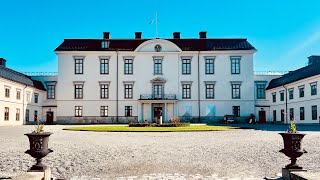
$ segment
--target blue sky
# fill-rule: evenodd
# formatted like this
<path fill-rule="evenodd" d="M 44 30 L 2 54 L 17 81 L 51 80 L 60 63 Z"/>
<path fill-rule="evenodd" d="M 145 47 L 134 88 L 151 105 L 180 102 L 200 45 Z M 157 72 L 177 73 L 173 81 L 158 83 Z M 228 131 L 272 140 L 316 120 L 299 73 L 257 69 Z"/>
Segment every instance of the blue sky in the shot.
<path fill-rule="evenodd" d="M 305 65 L 307 61 L 307 57 L 313 54 L 320 55 L 320 16 L 318 12 L 320 4 L 319 0 L 300 1 L 296 0 L 270 0 L 266 1 L 248 0 L 198 0 L 194 1 L 188 0 L 175 1 L 171 0 L 138 0 L 132 1 L 116 0 L 45 0 L 9 0 L 0 2 L 0 56 L 8 60 L 7 66 L 16 70 L 24 72 L 48 72 L 57 71 L 57 57 L 53 51 L 65 38 L 102 38 L 102 31 L 111 31 L 111 38 L 134 38 L 134 31 L 142 31 L 145 38 L 155 38 L 155 25 L 148 24 L 154 16 L 157 9 L 159 13 L 159 37 L 164 38 L 171 38 L 174 31 L 180 31 L 182 38 L 198 37 L 198 31 L 208 31 L 208 37 L 214 38 L 245 37 L 259 50 L 254 57 L 256 71 L 264 71 L 269 70 L 278 71 L 293 70 Z"/>

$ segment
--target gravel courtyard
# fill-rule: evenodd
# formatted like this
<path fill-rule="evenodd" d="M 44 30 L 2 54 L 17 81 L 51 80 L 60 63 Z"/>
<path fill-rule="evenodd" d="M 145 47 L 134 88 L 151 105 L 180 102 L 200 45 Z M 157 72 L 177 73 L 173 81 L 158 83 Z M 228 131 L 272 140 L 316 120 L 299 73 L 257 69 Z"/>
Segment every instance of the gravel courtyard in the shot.
<path fill-rule="evenodd" d="M 62 128 L 67 126 L 57 125 L 55 126 L 46 126 L 45 130 L 55 133 L 50 138 L 49 147 L 55 150 L 44 159 L 44 163 L 51 167 L 54 178 L 64 178 L 69 179 L 76 176 L 82 176 L 97 177 L 103 179 L 113 179 L 117 177 L 140 176 L 147 174 L 175 174 L 173 173 L 207 176 L 217 175 L 221 177 L 247 177 L 262 178 L 268 176 L 274 178 L 284 165 L 289 163 L 289 159 L 282 154 L 278 152 L 282 147 L 282 139 L 277 131 L 245 130 L 241 130 L 214 132 L 177 132 L 161 133 L 157 132 L 151 133 L 119 132 L 91 132 L 63 131 Z M 28 148 L 28 139 L 23 134 L 33 131 L 34 126 L 19 126 L 17 127 L 0 127 L 0 176 L 13 176 L 26 171 L 34 162 L 30 156 L 24 153 Z M 297 161 L 312 173 L 320 170 L 320 131 L 311 132 L 306 131 L 307 135 L 304 140 L 304 147 L 308 152 Z"/>

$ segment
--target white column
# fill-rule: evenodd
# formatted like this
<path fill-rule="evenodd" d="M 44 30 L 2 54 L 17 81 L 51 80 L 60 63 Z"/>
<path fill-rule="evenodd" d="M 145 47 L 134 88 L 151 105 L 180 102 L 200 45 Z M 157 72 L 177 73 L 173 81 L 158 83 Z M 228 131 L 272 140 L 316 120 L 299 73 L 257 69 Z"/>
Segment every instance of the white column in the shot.
<path fill-rule="evenodd" d="M 165 111 L 164 118 L 164 122 L 167 122 L 167 103 L 165 103 Z"/>
<path fill-rule="evenodd" d="M 141 103 L 141 121 L 144 122 L 144 103 Z"/>
<path fill-rule="evenodd" d="M 152 116 L 152 103 L 150 103 L 150 122 L 154 121 L 151 119 L 153 119 Z"/>

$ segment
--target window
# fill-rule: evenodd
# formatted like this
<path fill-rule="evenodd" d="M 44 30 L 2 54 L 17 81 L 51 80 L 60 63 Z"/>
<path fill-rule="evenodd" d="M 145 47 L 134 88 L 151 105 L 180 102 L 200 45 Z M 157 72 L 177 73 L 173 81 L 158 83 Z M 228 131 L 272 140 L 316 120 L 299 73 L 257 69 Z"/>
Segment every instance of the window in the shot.
<path fill-rule="evenodd" d="M 285 117 L 285 114 L 284 109 L 281 109 L 281 121 L 284 121 Z"/>
<path fill-rule="evenodd" d="M 206 99 L 214 99 L 214 84 L 206 84 Z"/>
<path fill-rule="evenodd" d="M 304 107 L 300 107 L 300 120 L 305 120 L 305 111 Z"/>
<path fill-rule="evenodd" d="M 126 117 L 131 116 L 132 116 L 132 106 L 125 106 L 125 116 L 128 116 Z"/>
<path fill-rule="evenodd" d="M 214 58 L 208 58 L 206 59 L 205 60 L 205 74 L 214 74 Z"/>
<path fill-rule="evenodd" d="M 182 84 L 182 99 L 191 99 L 191 84 Z"/>
<path fill-rule="evenodd" d="M 9 119 L 9 107 L 5 107 L 4 118 L 5 121 L 8 121 Z"/>
<path fill-rule="evenodd" d="M 300 98 L 304 97 L 304 86 L 299 86 L 299 96 Z"/>
<path fill-rule="evenodd" d="M 163 87 L 162 85 L 154 85 L 153 88 L 153 92 L 154 98 L 158 98 L 158 99 L 162 98 L 163 92 L 162 93 Z"/>
<path fill-rule="evenodd" d="M 83 110 L 82 106 L 75 106 L 75 117 L 82 117 L 82 110 Z"/>
<path fill-rule="evenodd" d="M 162 58 L 155 58 L 154 56 L 154 74 L 162 74 Z"/>
<path fill-rule="evenodd" d="M 230 58 L 231 60 L 231 74 L 240 74 L 240 59 L 242 58 L 238 57 L 232 57 Z"/>
<path fill-rule="evenodd" d="M 109 85 L 107 84 L 100 84 L 100 98 L 103 99 L 108 99 L 109 97 Z"/>
<path fill-rule="evenodd" d="M 294 97 L 294 90 L 292 89 L 287 90 L 289 91 L 289 99 L 293 99 Z"/>
<path fill-rule="evenodd" d="M 289 110 L 289 117 L 292 122 L 294 119 L 294 110 L 295 109 L 291 108 Z"/>
<path fill-rule="evenodd" d="M 133 59 L 125 59 L 124 62 L 125 62 L 124 67 L 124 74 L 128 75 L 132 75 L 133 73 Z"/>
<path fill-rule="evenodd" d="M 35 93 L 34 96 L 34 102 L 37 103 L 38 103 L 39 96 L 40 95 Z"/>
<path fill-rule="evenodd" d="M 317 115 L 318 117 L 317 112 L 317 105 L 315 105 L 311 107 L 312 111 L 312 120 L 317 120 Z"/>
<path fill-rule="evenodd" d="M 101 106 L 101 110 L 100 108 L 101 112 L 100 113 L 101 117 L 107 117 L 108 115 L 108 106 Z"/>
<path fill-rule="evenodd" d="M 265 92 L 266 86 L 265 88 L 266 84 L 256 84 L 257 92 L 257 99 L 265 99 Z"/>
<path fill-rule="evenodd" d="M 36 109 L 34 112 L 34 122 L 38 122 L 38 111 Z"/>
<path fill-rule="evenodd" d="M 83 74 L 83 58 L 75 58 L 75 74 Z"/>
<path fill-rule="evenodd" d="M 232 84 L 232 99 L 240 99 L 240 84 Z"/>
<path fill-rule="evenodd" d="M 21 91 L 19 90 L 17 90 L 16 95 L 16 99 L 19 100 L 21 99 Z"/>
<path fill-rule="evenodd" d="M 109 74 L 109 59 L 101 58 L 100 61 L 100 74 Z"/>
<path fill-rule="evenodd" d="M 16 111 L 16 121 L 19 121 L 20 119 L 20 109 L 17 108 Z"/>
<path fill-rule="evenodd" d="M 182 59 L 182 74 L 184 75 L 191 74 L 191 59 Z"/>
<path fill-rule="evenodd" d="M 131 84 L 126 84 L 124 85 L 125 87 L 125 91 L 124 98 L 127 99 L 132 99 L 133 97 L 133 85 Z"/>
<path fill-rule="evenodd" d="M 102 41 L 101 44 L 101 48 L 106 49 L 104 48 L 109 48 L 109 42 L 107 41 Z"/>
<path fill-rule="evenodd" d="M 311 88 L 311 95 L 314 96 L 312 95 L 317 95 L 317 83 L 312 83 L 310 84 Z"/>
<path fill-rule="evenodd" d="M 47 88 L 47 99 L 55 99 L 55 85 L 48 85 Z"/>
<path fill-rule="evenodd" d="M 26 122 L 29 122 L 29 109 L 26 109 L 26 113 L 25 116 Z"/>
<path fill-rule="evenodd" d="M 240 106 L 233 106 L 233 113 L 234 117 L 240 117 Z"/>
<path fill-rule="evenodd" d="M 272 93 L 272 100 L 275 104 L 276 100 L 276 93 Z"/>
<path fill-rule="evenodd" d="M 276 110 L 273 110 L 273 121 L 275 122 L 277 118 Z"/>
<path fill-rule="evenodd" d="M 284 101 L 284 91 L 280 91 L 280 101 Z"/>
<path fill-rule="evenodd" d="M 75 86 L 75 99 L 82 99 L 83 97 L 83 84 L 77 84 L 73 85 Z"/>
<path fill-rule="evenodd" d="M 10 88 L 5 88 L 5 97 L 8 98 L 10 97 Z"/>

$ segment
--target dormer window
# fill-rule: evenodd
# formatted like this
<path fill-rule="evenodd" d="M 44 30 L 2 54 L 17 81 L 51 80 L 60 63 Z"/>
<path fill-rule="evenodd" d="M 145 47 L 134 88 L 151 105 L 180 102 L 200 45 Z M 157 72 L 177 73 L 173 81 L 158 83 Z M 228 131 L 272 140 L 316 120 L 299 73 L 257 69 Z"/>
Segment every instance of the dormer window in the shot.
<path fill-rule="evenodd" d="M 109 48 L 109 42 L 107 41 L 102 41 L 101 46 L 101 48 L 105 48 L 103 49 L 108 48 Z"/>

